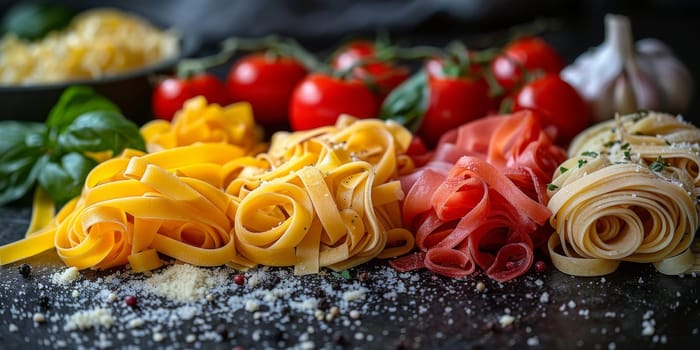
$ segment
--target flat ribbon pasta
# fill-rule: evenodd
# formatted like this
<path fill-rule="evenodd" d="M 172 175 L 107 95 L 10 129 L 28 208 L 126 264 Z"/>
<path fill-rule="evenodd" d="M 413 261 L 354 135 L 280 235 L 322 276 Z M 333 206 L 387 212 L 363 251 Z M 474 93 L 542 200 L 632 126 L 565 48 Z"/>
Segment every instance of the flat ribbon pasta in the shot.
<path fill-rule="evenodd" d="M 197 266 L 229 265 L 240 269 L 260 264 L 274 266 L 294 266 L 297 274 L 316 273 L 322 266 L 341 271 L 377 257 L 388 258 L 405 254 L 414 247 L 413 233 L 403 228 L 399 203 L 405 197 L 397 176 L 414 166 L 405 153 L 412 135 L 398 124 L 376 120 L 359 120 L 343 115 L 336 125 L 305 132 L 276 134 L 268 152 L 253 156 L 249 153 L 255 146 L 195 142 L 189 145 L 168 144 L 149 154 L 128 150 L 119 157 L 102 162 L 89 173 L 80 197 L 67 204 L 52 221 L 42 220 L 52 209 L 36 206 L 42 214 L 33 220 L 32 233 L 25 239 L 0 248 L 0 264 L 9 263 L 55 247 L 61 259 L 69 266 L 104 269 L 129 263 L 134 271 L 145 271 L 160 267 L 160 253 Z M 152 123 L 143 130 L 150 138 L 173 141 L 174 134 L 160 134 L 158 123 Z M 197 131 L 202 135 L 214 135 L 206 131 Z"/>
<path fill-rule="evenodd" d="M 147 123 L 140 129 L 145 141 L 149 152 L 189 145 L 198 142 L 229 143 L 240 147 L 250 154 L 254 154 L 260 151 L 262 132 L 260 128 L 255 125 L 251 105 L 245 102 L 236 103 L 226 106 L 220 106 L 216 104 L 208 104 L 206 98 L 201 95 L 185 102 L 182 109 L 175 114 L 172 122 L 156 119 Z"/>
<path fill-rule="evenodd" d="M 217 266 L 235 260 L 235 240 L 232 235 L 234 213 L 237 203 L 220 189 L 222 180 L 211 174 L 207 180 L 183 176 L 181 169 L 186 169 L 193 161 L 221 168 L 229 159 L 243 156 L 243 149 L 231 145 L 210 143 L 182 147 L 150 154 L 128 151 L 121 157 L 111 159 L 96 166 L 88 175 L 82 194 L 62 208 L 56 217 L 54 225 L 49 225 L 46 231 L 33 234 L 24 241 L 16 242 L 23 245 L 34 240 L 51 238 L 60 258 L 70 267 L 103 269 L 130 263 L 134 271 L 151 270 L 162 265 L 158 253 L 162 253 L 185 262 L 202 266 Z M 10 262 L 11 252 L 17 250 L 5 245 L 0 251 L 4 263 Z"/>
<path fill-rule="evenodd" d="M 410 160 L 404 155 L 411 137 L 408 131 L 394 123 L 375 120 L 358 120 L 343 115 L 335 126 L 295 133 L 278 133 L 274 135 L 268 152 L 231 167 L 230 181 L 225 191 L 240 200 L 235 222 L 236 227 L 237 247 L 242 256 L 254 263 L 275 266 L 293 265 L 297 274 L 315 273 L 324 266 L 338 271 L 352 267 L 378 257 L 387 258 L 405 254 L 413 248 L 413 235 L 402 227 L 399 203 L 403 198 L 403 192 L 396 178 L 400 170 L 411 168 Z"/>
<path fill-rule="evenodd" d="M 556 232 L 549 239 L 548 246 L 553 263 L 559 270 L 572 275 L 591 276 L 603 275 L 615 271 L 621 261 L 653 263 L 661 273 L 678 274 L 694 271 L 695 257 L 691 247 L 699 226 L 699 207 L 697 201 L 700 185 L 698 177 L 700 130 L 676 117 L 657 113 L 645 113 L 625 116 L 591 127 L 573 141 L 569 153 L 570 158 L 556 171 L 549 192 L 550 198 L 548 207 L 555 214 L 549 219 Z"/>

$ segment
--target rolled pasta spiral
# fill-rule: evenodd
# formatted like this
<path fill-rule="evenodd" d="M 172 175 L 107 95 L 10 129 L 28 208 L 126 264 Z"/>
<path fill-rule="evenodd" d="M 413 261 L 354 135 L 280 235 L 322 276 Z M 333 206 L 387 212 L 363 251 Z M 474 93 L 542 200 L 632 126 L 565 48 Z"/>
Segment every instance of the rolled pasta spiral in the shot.
<path fill-rule="evenodd" d="M 678 274 L 693 271 L 696 259 L 691 247 L 699 226 L 699 207 L 697 201 L 700 185 L 698 181 L 698 165 L 700 161 L 700 130 L 679 118 L 654 112 L 623 116 L 597 125 L 585 131 L 574 140 L 569 151 L 569 157 L 554 174 L 549 193 L 550 199 L 548 206 L 553 213 L 549 223 L 556 231 L 549 239 L 549 249 L 554 265 L 563 272 L 575 275 L 596 276 L 613 272 L 621 261 L 653 263 L 661 273 Z"/>

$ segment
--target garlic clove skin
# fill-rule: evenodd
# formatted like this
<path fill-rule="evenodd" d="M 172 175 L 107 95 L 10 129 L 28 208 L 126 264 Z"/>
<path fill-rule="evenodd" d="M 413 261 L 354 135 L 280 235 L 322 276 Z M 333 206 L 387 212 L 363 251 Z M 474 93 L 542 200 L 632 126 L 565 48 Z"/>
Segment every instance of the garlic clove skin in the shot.
<path fill-rule="evenodd" d="M 642 70 L 638 64 L 638 56 L 637 59 L 630 59 L 626 62 L 625 69 L 625 73 L 629 79 L 635 96 L 636 108 L 630 112 L 635 112 L 639 110 L 656 110 L 662 106 L 661 94 L 658 87 L 646 71 Z"/>
<path fill-rule="evenodd" d="M 592 107 L 595 122 L 610 119 L 617 113 L 627 114 L 641 109 L 652 110 L 661 110 L 672 113 L 680 113 L 686 110 L 691 101 L 693 84 L 689 71 L 673 54 L 667 46 L 655 39 L 644 39 L 635 44 L 629 19 L 625 16 L 608 14 L 605 18 L 605 39 L 602 44 L 583 53 L 570 65 L 564 68 L 560 74 L 563 79 L 573 86 Z"/>
<path fill-rule="evenodd" d="M 628 114 L 636 112 L 637 108 L 637 103 L 636 94 L 633 86 L 626 74 L 622 74 L 614 81 L 612 95 L 612 103 L 606 100 L 606 104 L 612 106 L 603 115 L 610 115 L 615 113 Z"/>
<path fill-rule="evenodd" d="M 606 30 L 604 43 L 596 47 L 591 48 L 578 57 L 572 64 L 564 68 L 560 73 L 560 77 L 576 88 L 583 98 L 588 101 L 597 100 L 600 95 L 601 91 L 606 91 L 609 86 L 620 73 L 623 69 L 625 60 L 623 56 L 618 53 L 623 50 L 620 46 L 622 41 L 627 40 L 624 38 L 620 38 L 618 33 L 625 33 L 625 26 L 629 26 L 629 22 L 617 20 L 619 16 L 611 15 L 607 15 L 605 19 Z"/>
<path fill-rule="evenodd" d="M 638 64 L 642 70 L 654 75 L 658 90 L 661 94 L 661 99 L 660 104 L 666 107 L 665 110 L 671 113 L 681 113 L 687 110 L 691 103 L 694 85 L 691 73 L 685 65 L 678 59 L 674 55 L 672 51 L 669 47 L 659 40 L 651 38 L 640 39 L 636 44 L 636 49 L 638 53 Z"/>

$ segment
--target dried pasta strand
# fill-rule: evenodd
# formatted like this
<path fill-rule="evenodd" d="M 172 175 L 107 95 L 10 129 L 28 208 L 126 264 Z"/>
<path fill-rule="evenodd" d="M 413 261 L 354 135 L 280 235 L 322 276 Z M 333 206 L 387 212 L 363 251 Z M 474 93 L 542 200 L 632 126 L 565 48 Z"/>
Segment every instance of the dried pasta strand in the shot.
<path fill-rule="evenodd" d="M 161 266 L 159 253 L 199 266 L 228 265 L 239 269 L 261 264 L 272 266 L 294 266 L 296 274 L 316 273 L 323 267 L 342 270 L 378 257 L 387 258 L 404 254 L 414 247 L 413 235 L 402 226 L 400 202 L 405 197 L 397 175 L 413 166 L 404 153 L 410 142 L 410 132 L 394 123 L 375 120 L 358 120 L 344 115 L 335 126 L 305 132 L 275 135 L 267 153 L 252 155 L 255 145 L 240 140 L 256 140 L 251 134 L 243 135 L 247 129 L 234 127 L 232 137 L 217 138 L 223 135 L 205 123 L 195 129 L 185 110 L 181 124 L 174 127 L 189 130 L 185 134 L 192 138 L 180 146 L 170 127 L 156 121 L 142 129 L 149 140 L 161 142 L 155 151 L 148 153 L 127 150 L 120 156 L 102 162 L 89 173 L 81 195 L 62 209 L 44 230 L 21 241 L 0 248 L 0 262 L 6 264 L 54 247 L 66 264 L 80 268 L 105 269 L 129 263 L 134 271 L 146 271 Z M 228 111 L 204 106 L 202 100 L 190 101 L 190 107 L 215 117 Z M 212 137 L 222 142 L 188 142 L 200 138 L 211 141 Z M 30 244 L 35 250 L 22 250 Z"/>
<path fill-rule="evenodd" d="M 294 265 L 296 274 L 315 273 L 322 267 L 341 270 L 363 263 L 380 255 L 385 258 L 401 255 L 412 249 L 414 242 L 409 231 L 402 229 L 399 205 L 404 196 L 399 183 L 395 180 L 399 173 L 398 164 L 407 164 L 403 155 L 410 141 L 410 132 L 392 123 L 375 120 L 358 120 L 348 117 L 341 117 L 336 126 L 296 133 L 278 133 L 273 136 L 269 151 L 256 157 L 267 165 L 261 169 L 260 164 L 252 161 L 234 169 L 239 175 L 232 178 L 225 191 L 240 200 L 236 218 L 236 236 L 241 240 L 238 249 L 242 256 L 252 262 L 267 265 Z"/>
<path fill-rule="evenodd" d="M 700 208 L 697 201 L 700 190 L 697 167 L 700 162 L 700 129 L 674 116 L 651 112 L 623 116 L 594 126 L 580 134 L 571 144 L 569 157 L 554 174 L 550 192 L 549 208 L 554 214 L 549 221 L 556 232 L 550 237 L 548 246 L 553 263 L 559 270 L 572 275 L 593 276 L 603 275 L 615 271 L 621 261 L 653 263 L 659 272 L 667 274 L 680 274 L 692 271 L 697 257 L 691 247 L 698 229 Z"/>

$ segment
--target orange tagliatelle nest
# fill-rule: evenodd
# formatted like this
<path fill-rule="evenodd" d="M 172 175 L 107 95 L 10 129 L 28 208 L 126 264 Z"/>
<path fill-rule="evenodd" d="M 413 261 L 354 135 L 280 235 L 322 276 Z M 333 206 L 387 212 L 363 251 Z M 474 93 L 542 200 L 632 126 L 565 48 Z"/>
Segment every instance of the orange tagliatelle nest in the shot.
<path fill-rule="evenodd" d="M 396 123 L 342 117 L 336 125 L 305 132 L 276 134 L 268 152 L 252 156 L 245 141 L 237 146 L 222 142 L 202 142 L 162 150 L 147 154 L 131 151 L 100 164 L 89 173 L 82 195 L 65 206 L 48 226 L 23 240 L 0 248 L 0 263 L 8 263 L 54 247 L 67 265 L 83 268 L 108 268 L 129 263 L 134 271 L 150 270 L 161 266 L 159 253 L 199 266 L 231 265 L 239 268 L 261 264 L 273 266 L 294 266 L 297 274 L 315 273 L 324 265 L 340 271 L 377 257 L 391 257 L 404 254 L 413 248 L 413 235 L 402 227 L 399 203 L 403 196 L 397 175 L 412 168 L 412 162 L 404 154 L 412 135 Z"/>

